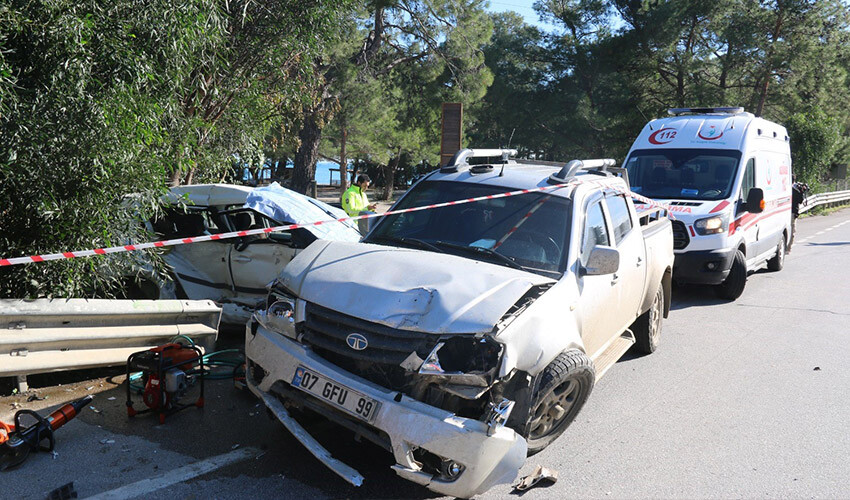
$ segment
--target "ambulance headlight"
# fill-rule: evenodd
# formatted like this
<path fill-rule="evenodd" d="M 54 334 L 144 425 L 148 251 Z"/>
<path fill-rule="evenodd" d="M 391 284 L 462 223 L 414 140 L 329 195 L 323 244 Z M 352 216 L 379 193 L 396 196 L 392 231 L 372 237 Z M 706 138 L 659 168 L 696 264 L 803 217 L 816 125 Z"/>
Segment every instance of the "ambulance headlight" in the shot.
<path fill-rule="evenodd" d="M 700 219 L 694 222 L 693 226 L 696 233 L 700 235 L 706 235 L 723 233 L 727 230 L 729 225 L 728 218 L 728 214 L 722 215 Z"/>

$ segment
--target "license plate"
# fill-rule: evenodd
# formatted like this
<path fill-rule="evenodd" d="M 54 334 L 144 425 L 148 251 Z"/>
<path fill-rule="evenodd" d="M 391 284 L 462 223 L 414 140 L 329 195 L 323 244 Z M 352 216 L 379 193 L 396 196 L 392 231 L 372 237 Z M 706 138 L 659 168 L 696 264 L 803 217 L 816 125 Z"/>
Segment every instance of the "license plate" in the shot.
<path fill-rule="evenodd" d="M 371 422 L 379 407 L 379 402 L 360 393 L 333 381 L 324 376 L 300 366 L 296 370 L 292 381 L 292 385 L 361 419 Z"/>

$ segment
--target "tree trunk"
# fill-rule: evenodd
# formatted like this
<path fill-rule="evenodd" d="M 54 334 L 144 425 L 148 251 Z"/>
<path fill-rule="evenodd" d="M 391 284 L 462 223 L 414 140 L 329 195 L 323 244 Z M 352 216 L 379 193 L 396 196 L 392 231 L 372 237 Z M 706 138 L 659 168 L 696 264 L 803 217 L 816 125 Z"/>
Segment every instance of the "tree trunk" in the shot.
<path fill-rule="evenodd" d="M 321 138 L 322 131 L 319 122 L 317 113 L 321 111 L 312 111 L 305 114 L 303 124 L 298 133 L 300 144 L 294 159 L 294 168 L 291 186 L 291 189 L 302 194 L 307 194 L 311 184 L 315 178 L 316 163 L 318 156 L 318 148 Z"/>
<path fill-rule="evenodd" d="M 764 79 L 760 86 L 758 103 L 755 115 L 760 117 L 763 113 L 764 108 L 768 92 L 769 81 L 773 73 L 772 64 L 772 60 L 774 49 L 774 45 L 780 36 L 783 25 L 783 21 L 784 11 L 782 2 L 777 2 L 777 16 L 772 35 L 771 44 L 767 52 L 765 59 L 766 66 L 764 74 Z"/>
<path fill-rule="evenodd" d="M 340 192 L 341 196 L 348 188 L 348 181 L 347 176 L 348 172 L 347 167 L 347 157 L 346 153 L 347 139 L 347 130 L 344 119 L 342 119 L 341 128 L 340 156 L 339 160 L 340 168 Z"/>
<path fill-rule="evenodd" d="M 400 161 L 400 148 L 399 148 L 394 158 L 385 166 L 381 167 L 385 183 L 384 187 L 379 198 L 381 200 L 390 200 L 392 197 L 394 186 L 394 179 L 396 170 Z"/>
<path fill-rule="evenodd" d="M 179 186 L 183 177 L 183 174 L 179 168 L 175 167 L 171 174 L 169 181 L 169 187 L 174 187 Z"/>
<path fill-rule="evenodd" d="M 192 167 L 187 173 L 185 178 L 184 185 L 191 185 L 193 182 L 193 180 L 196 168 Z"/>

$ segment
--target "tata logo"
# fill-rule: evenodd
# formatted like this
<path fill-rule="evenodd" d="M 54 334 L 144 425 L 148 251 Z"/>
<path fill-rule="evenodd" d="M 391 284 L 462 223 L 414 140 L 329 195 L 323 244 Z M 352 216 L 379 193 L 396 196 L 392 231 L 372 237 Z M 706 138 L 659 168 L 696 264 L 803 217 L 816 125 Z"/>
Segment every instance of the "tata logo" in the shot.
<path fill-rule="evenodd" d="M 350 333 L 346 338 L 346 342 L 349 347 L 355 350 L 361 351 L 367 348 L 368 344 L 368 341 L 364 335 L 357 333 Z"/>
<path fill-rule="evenodd" d="M 677 134 L 677 130 L 672 128 L 663 128 L 654 132 L 649 136 L 648 140 L 651 144 L 658 145 L 666 144 L 674 140 Z"/>

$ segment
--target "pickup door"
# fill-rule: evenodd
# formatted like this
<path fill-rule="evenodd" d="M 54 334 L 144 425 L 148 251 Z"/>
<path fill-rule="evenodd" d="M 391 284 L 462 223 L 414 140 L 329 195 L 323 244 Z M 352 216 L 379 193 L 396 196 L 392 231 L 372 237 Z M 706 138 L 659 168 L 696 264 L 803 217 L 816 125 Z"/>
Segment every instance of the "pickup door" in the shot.
<path fill-rule="evenodd" d="M 622 309 L 618 307 L 620 282 L 619 277 L 611 274 L 603 275 L 589 275 L 579 272 L 578 282 L 580 293 L 577 310 L 581 323 L 582 338 L 587 354 L 592 358 L 607 345 L 623 321 Z M 594 247 L 599 246 L 613 246 L 614 242 L 609 219 L 606 215 L 604 199 L 599 195 L 590 199 L 584 210 L 584 220 L 580 222 L 582 229 L 579 263 L 581 270 L 585 266 Z"/>
<path fill-rule="evenodd" d="M 646 271 L 647 267 L 643 234 L 635 220 L 633 207 L 630 201 L 625 196 L 617 194 L 609 194 L 605 200 L 612 226 L 615 247 L 620 253 L 620 264 L 618 272 L 614 274 L 619 281 L 617 308 L 622 308 L 621 323 L 615 333 L 619 333 L 629 326 L 639 314 L 646 287 Z"/>
<path fill-rule="evenodd" d="M 587 354 L 593 359 L 616 337 L 632 324 L 641 311 L 646 292 L 648 263 L 643 235 L 630 200 L 621 195 L 611 193 L 604 197 L 600 195 L 593 198 L 586 204 L 580 252 L 580 264 L 584 266 L 594 246 L 600 245 L 617 248 L 620 258 L 619 267 L 615 274 L 593 276 L 581 275 L 579 282 L 580 287 L 579 312 L 581 318 L 582 337 Z M 672 260 L 672 242 L 669 253 Z"/>

